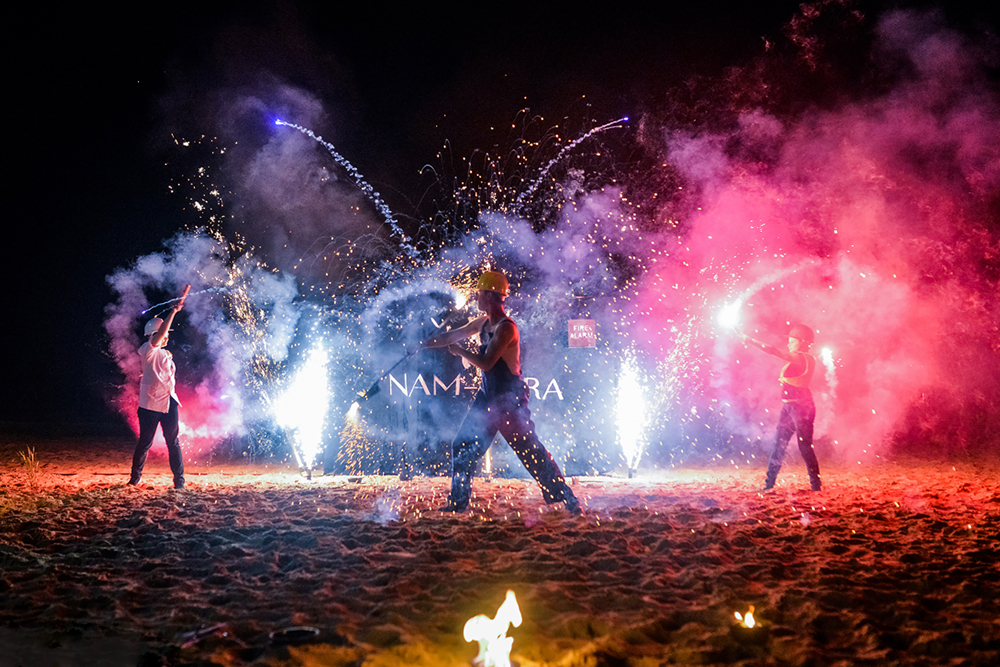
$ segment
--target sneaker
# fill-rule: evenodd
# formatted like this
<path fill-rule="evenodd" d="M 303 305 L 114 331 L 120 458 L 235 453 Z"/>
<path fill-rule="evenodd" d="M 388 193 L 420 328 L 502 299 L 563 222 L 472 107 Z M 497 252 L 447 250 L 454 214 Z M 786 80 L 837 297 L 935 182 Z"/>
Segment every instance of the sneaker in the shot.
<path fill-rule="evenodd" d="M 572 515 L 577 516 L 582 515 L 583 511 L 578 500 L 574 495 L 571 495 L 564 500 L 566 510 Z"/>

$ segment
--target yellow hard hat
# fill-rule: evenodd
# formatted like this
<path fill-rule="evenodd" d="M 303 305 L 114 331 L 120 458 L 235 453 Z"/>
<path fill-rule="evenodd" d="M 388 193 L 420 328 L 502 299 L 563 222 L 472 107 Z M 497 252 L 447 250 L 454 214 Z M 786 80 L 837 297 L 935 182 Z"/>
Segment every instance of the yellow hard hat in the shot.
<path fill-rule="evenodd" d="M 813 343 L 815 339 L 815 335 L 813 330 L 804 324 L 794 324 L 791 328 L 788 335 L 809 344 Z"/>
<path fill-rule="evenodd" d="M 496 271 L 484 271 L 479 278 L 477 285 L 478 290 L 492 291 L 506 297 L 508 295 L 509 287 L 507 279 L 503 273 Z"/>

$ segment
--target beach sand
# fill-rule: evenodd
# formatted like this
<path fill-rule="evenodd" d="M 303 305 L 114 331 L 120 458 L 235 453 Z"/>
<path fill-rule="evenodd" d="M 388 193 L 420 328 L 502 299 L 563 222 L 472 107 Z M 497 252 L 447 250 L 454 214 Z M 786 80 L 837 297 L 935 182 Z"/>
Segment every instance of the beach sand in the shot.
<path fill-rule="evenodd" d="M 122 441 L 5 439 L 0 446 L 0 665 L 351 665 L 468 666 L 478 650 L 461 636 L 466 619 L 478 614 L 494 616 L 508 589 L 515 592 L 524 622 L 511 630 L 513 659 L 522 666 L 607 667 L 679 664 L 816 665 L 1000 665 L 1000 477 L 997 466 L 960 462 L 901 462 L 824 468 L 824 491 L 811 493 L 802 463 L 788 463 L 774 492 L 759 494 L 763 471 L 727 467 L 646 472 L 631 480 L 620 477 L 575 478 L 573 487 L 585 508 L 584 516 L 572 517 L 558 504 L 547 507 L 531 481 L 476 479 L 473 511 L 459 516 L 432 511 L 446 502 L 446 478 L 316 477 L 308 481 L 286 464 L 189 463 L 187 490 L 174 492 L 163 452 L 152 455 L 142 488 L 125 487 L 132 443 Z M 319 633 L 294 644 L 270 633 L 294 626 L 315 627 Z M 734 616 L 753 605 L 756 627 L 744 628 Z M 18 455 L 32 446 L 39 467 L 25 466 Z"/>

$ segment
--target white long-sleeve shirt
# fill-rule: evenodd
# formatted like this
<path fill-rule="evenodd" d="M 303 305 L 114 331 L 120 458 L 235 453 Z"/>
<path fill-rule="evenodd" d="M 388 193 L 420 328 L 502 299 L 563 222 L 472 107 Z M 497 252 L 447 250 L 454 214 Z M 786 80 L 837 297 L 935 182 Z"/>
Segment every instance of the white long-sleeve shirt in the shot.
<path fill-rule="evenodd" d="M 180 404 L 175 393 L 175 366 L 171 353 L 162 347 L 153 347 L 148 341 L 139 348 L 138 353 L 142 360 L 142 376 L 140 384 L 139 401 L 139 407 L 156 412 L 165 413 L 169 412 L 171 397 Z"/>

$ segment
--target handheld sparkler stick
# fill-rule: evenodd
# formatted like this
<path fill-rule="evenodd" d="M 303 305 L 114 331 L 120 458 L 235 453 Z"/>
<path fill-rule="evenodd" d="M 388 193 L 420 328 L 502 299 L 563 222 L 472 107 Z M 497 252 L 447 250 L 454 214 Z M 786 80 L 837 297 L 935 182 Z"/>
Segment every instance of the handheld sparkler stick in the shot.
<path fill-rule="evenodd" d="M 403 362 L 416 354 L 419 350 L 419 349 L 409 352 L 380 376 L 376 380 L 369 389 L 357 392 L 361 400 L 367 400 L 378 393 L 380 392 L 379 383 L 384 379 Z"/>
<path fill-rule="evenodd" d="M 187 284 L 180 298 L 177 308 L 178 310 L 182 309 L 186 299 L 191 289 L 191 285 Z"/>

